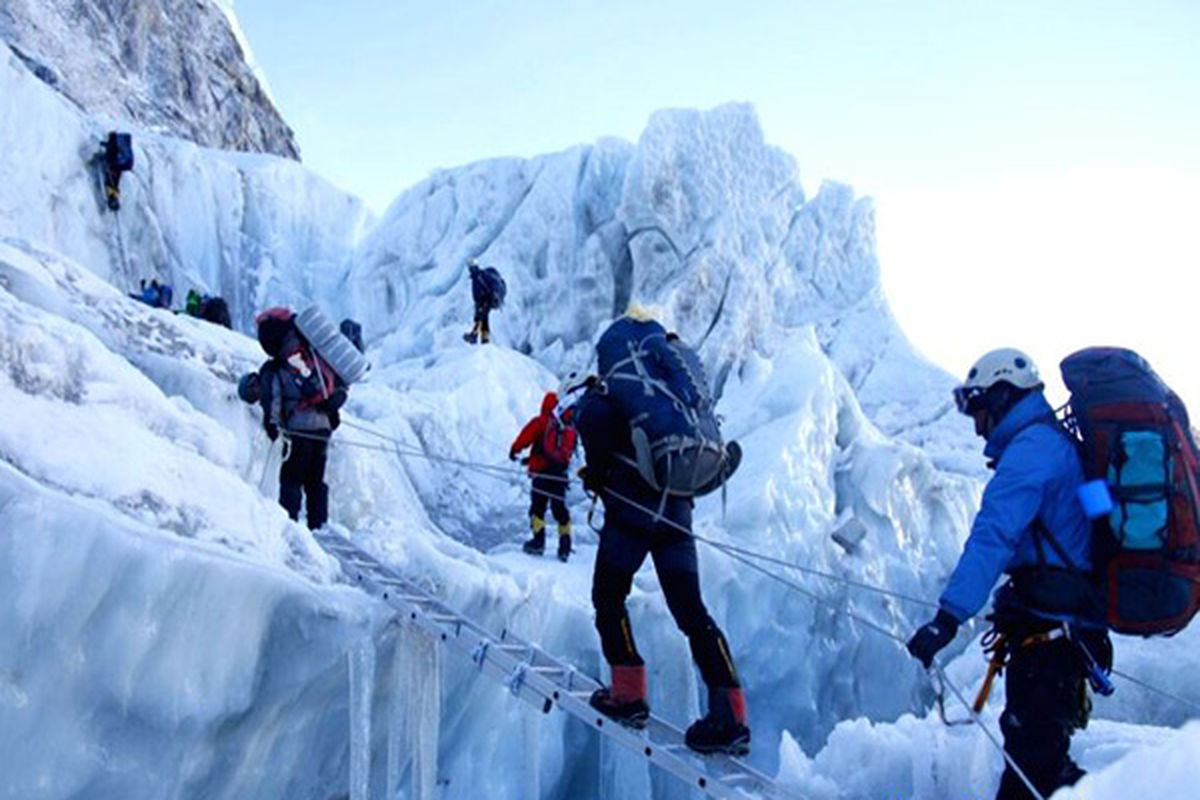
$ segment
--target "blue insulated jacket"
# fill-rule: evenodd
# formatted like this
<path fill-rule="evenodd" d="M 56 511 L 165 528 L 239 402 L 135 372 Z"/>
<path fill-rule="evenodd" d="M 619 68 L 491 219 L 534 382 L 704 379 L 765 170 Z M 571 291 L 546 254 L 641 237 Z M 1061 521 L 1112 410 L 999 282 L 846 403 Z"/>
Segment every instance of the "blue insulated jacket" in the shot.
<path fill-rule="evenodd" d="M 1091 527 L 1075 494 L 1085 477 L 1074 443 L 1054 428 L 1053 411 L 1039 390 L 1022 399 L 1004 416 L 988 440 L 984 454 L 996 462 L 996 471 L 984 491 L 981 505 L 958 563 L 939 601 L 942 608 L 963 622 L 980 611 L 1001 574 L 1040 563 L 1032 527 L 1036 520 L 1046 526 L 1078 570 L 1091 569 Z M 1050 544 L 1043 541 L 1042 550 L 1047 566 L 1068 567 Z"/>

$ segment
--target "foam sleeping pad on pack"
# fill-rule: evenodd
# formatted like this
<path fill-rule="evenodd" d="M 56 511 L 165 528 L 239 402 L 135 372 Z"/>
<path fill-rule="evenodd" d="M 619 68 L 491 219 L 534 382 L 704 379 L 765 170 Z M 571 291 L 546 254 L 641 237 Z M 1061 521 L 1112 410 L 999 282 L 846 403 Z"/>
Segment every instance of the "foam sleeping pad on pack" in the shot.
<path fill-rule="evenodd" d="M 362 380 L 370 369 L 370 364 L 363 355 L 347 337 L 339 330 L 339 326 L 333 322 L 316 306 L 309 306 L 297 315 L 295 321 L 296 327 L 309 343 L 342 380 L 349 384 Z"/>

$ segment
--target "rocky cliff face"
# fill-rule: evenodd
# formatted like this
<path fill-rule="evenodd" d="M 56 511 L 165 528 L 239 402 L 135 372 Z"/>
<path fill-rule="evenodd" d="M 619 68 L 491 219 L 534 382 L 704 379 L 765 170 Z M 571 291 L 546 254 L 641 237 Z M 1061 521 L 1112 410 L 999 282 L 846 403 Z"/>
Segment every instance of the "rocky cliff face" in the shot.
<path fill-rule="evenodd" d="M 195 141 L 203 146 L 280 155 L 299 160 L 299 151 L 292 132 L 272 103 L 250 65 L 227 0 L 223 5 L 215 0 L 5 0 L 0 5 L 0 36 L 38 77 L 92 115 L 151 128 Z"/>

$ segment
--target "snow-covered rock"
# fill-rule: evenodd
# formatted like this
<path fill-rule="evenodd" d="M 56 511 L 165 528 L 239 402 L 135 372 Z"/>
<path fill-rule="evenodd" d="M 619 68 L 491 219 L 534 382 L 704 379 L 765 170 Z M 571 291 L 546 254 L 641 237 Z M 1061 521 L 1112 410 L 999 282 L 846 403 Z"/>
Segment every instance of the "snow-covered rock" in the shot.
<path fill-rule="evenodd" d="M 105 208 L 94 159 L 104 128 L 40 82 L 9 49 L 0 46 L 0 151 L 4 152 L 6 179 L 0 183 L 0 235 L 15 236 L 75 261 L 123 291 L 136 291 L 140 280 L 154 278 L 175 285 L 179 301 L 191 286 L 227 298 L 237 326 L 247 330 L 253 313 L 268 304 L 305 303 L 308 298 L 335 295 L 356 241 L 373 218 L 360 200 L 336 189 L 292 160 L 204 149 L 178 139 L 135 130 L 135 169 L 121 179 L 122 210 L 114 214 Z"/>
<path fill-rule="evenodd" d="M 39 79 L 76 105 L 111 126 L 150 129 L 189 139 L 203 146 L 242 151 L 270 153 L 298 160 L 299 150 L 292 131 L 279 115 L 252 65 L 250 54 L 232 11 L 233 0 L 9 0 L 0 6 L 0 40 L 8 44 Z M 21 118 L 21 124 L 37 124 L 37 120 Z"/>

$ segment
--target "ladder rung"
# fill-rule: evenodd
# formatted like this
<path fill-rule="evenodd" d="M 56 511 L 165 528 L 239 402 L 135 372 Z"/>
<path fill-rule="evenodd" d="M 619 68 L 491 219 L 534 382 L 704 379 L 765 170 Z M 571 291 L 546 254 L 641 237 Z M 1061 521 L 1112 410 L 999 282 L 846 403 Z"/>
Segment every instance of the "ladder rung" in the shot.
<path fill-rule="evenodd" d="M 606 725 L 606 719 L 578 703 L 587 704 L 597 684 L 587 676 L 515 636 L 510 638 L 506 629 L 497 637 L 424 592 L 417 584 L 399 579 L 396 573 L 337 534 L 316 537 L 319 544 L 342 564 L 346 572 L 391 603 L 397 601 L 419 606 L 402 611 L 402 616 L 418 620 L 423 629 L 444 641 L 454 638 L 458 647 L 466 646 L 475 664 L 507 685 L 514 695 L 548 712 L 556 699 L 568 713 L 617 742 L 640 753 L 675 776 L 712 797 L 733 798 L 755 793 L 777 800 L 792 796 L 775 785 L 771 779 L 738 762 L 724 759 L 702 762 L 692 757 L 697 755 L 682 740 L 682 732 L 659 718 L 651 718 L 646 729 L 639 735 L 618 725 Z M 537 676 L 532 686 L 525 680 L 529 672 Z"/>

